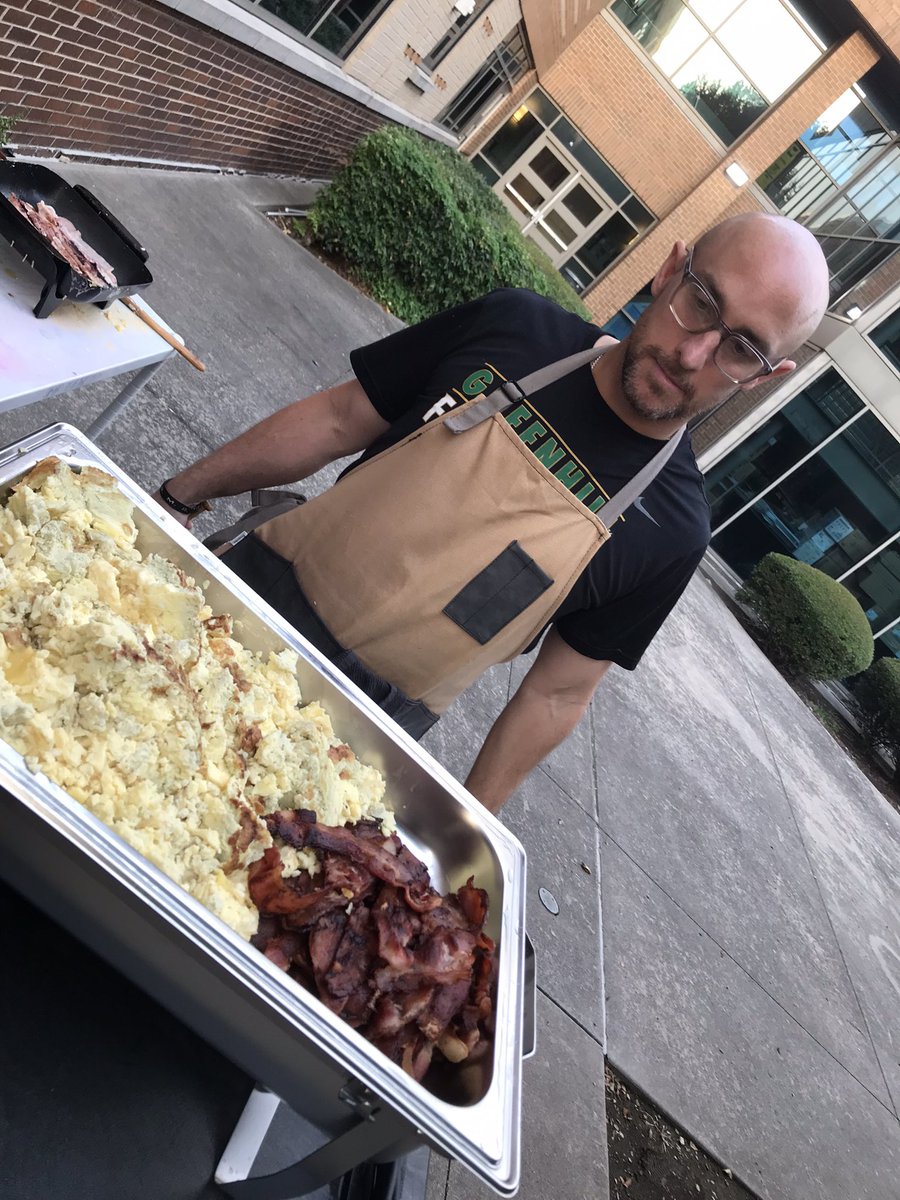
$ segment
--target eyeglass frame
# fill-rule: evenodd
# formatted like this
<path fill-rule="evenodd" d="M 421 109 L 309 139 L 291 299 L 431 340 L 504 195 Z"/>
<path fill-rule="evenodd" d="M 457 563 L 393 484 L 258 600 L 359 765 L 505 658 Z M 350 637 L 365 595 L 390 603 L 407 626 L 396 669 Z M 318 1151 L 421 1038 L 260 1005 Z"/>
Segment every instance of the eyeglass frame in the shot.
<path fill-rule="evenodd" d="M 746 379 L 738 380 L 729 375 L 718 363 L 716 356 L 725 339 L 721 338 L 713 354 L 713 360 L 718 370 L 731 382 L 739 386 L 773 374 L 780 362 L 772 365 L 759 348 L 743 335 L 731 329 L 721 318 L 719 306 L 700 279 L 691 269 L 694 247 L 688 250 L 681 278 L 668 304 L 669 310 L 679 327 L 690 335 L 715 331 L 717 327 L 727 335 L 746 345 L 763 362 L 762 370 Z M 691 330 L 685 325 L 674 309 L 674 301 L 678 291 L 688 283 L 693 283 L 709 303 L 716 315 L 716 322 L 705 329 Z"/>

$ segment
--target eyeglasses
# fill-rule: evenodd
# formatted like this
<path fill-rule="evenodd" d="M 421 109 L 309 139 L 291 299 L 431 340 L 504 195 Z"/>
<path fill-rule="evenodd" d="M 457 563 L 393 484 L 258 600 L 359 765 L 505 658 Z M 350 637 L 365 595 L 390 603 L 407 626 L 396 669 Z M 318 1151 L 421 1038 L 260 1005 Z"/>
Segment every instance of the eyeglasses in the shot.
<path fill-rule="evenodd" d="M 741 384 L 774 372 L 775 368 L 749 340 L 732 330 L 722 321 L 718 306 L 699 279 L 691 270 L 693 251 L 692 247 L 688 254 L 682 278 L 669 304 L 670 311 L 680 327 L 690 333 L 701 333 L 720 329 L 723 335 L 714 352 L 713 360 L 720 371 L 733 383 Z"/>

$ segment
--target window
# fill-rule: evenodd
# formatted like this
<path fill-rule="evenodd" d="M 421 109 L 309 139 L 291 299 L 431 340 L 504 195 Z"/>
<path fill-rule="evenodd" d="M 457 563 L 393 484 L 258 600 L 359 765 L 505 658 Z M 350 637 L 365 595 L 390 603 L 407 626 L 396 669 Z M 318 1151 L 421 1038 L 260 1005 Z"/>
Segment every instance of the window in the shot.
<path fill-rule="evenodd" d="M 524 231 L 551 259 L 562 275 L 579 292 L 583 292 L 656 218 L 542 90 L 537 90 L 529 96 L 499 131 L 475 155 L 472 162 L 503 200 Z"/>
<path fill-rule="evenodd" d="M 874 329 L 870 335 L 872 341 L 900 373 L 900 308 Z"/>
<path fill-rule="evenodd" d="M 250 0 L 339 58 L 345 57 L 363 34 L 389 5 L 390 0 Z"/>
<path fill-rule="evenodd" d="M 830 267 L 832 304 L 866 276 L 900 245 L 900 147 L 896 133 L 890 131 L 879 117 L 863 81 L 840 96 L 757 181 L 782 212 L 809 227 L 819 239 Z"/>
<path fill-rule="evenodd" d="M 502 95 L 510 91 L 515 82 L 531 67 L 531 57 L 521 23 L 502 44 L 493 51 L 483 66 L 468 82 L 437 118 L 438 123 L 461 137 L 475 125 L 489 106 Z"/>
<path fill-rule="evenodd" d="M 900 617 L 900 442 L 834 369 L 830 369 L 807 386 L 707 473 L 706 481 L 713 514 L 713 548 L 745 579 L 764 554 L 775 551 L 814 565 L 845 584 L 861 602 L 876 637 L 888 635 Z"/>
<path fill-rule="evenodd" d="M 821 56 L 823 43 L 786 0 L 614 0 L 611 11 L 723 142 L 730 145 Z"/>
<path fill-rule="evenodd" d="M 603 326 L 603 330 L 620 341 L 629 336 L 640 317 L 653 301 L 650 281 Z"/>
<path fill-rule="evenodd" d="M 470 14 L 458 11 L 455 19 L 446 33 L 436 44 L 423 60 L 423 65 L 430 70 L 435 68 L 450 51 L 461 37 L 475 22 L 488 5 L 491 0 L 477 0 Z"/>

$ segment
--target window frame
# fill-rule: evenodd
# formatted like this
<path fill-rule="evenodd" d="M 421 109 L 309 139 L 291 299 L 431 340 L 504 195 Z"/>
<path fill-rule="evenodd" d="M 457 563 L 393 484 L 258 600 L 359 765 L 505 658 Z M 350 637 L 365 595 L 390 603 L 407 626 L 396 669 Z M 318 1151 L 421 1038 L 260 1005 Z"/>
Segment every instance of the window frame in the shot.
<path fill-rule="evenodd" d="M 360 26 L 350 37 L 338 54 L 314 38 L 314 31 L 322 25 L 343 0 L 328 0 L 325 12 L 316 17 L 310 31 L 304 32 L 274 12 L 264 7 L 261 0 L 232 0 L 232 2 L 253 13 L 277 29 L 335 63 L 342 66 L 362 39 L 393 3 L 393 0 L 376 0 L 373 9 Z"/>
<path fill-rule="evenodd" d="M 467 16 L 461 14 L 448 30 L 438 41 L 429 53 L 422 58 L 422 66 L 428 70 L 434 70 L 449 54 L 453 50 L 460 40 L 474 25 L 494 0 L 477 0 L 474 10 Z"/>
<path fill-rule="evenodd" d="M 512 119 L 508 118 L 501 127 L 493 132 L 469 158 L 478 170 L 478 159 L 497 177 L 490 184 L 496 195 L 502 199 L 502 187 L 515 172 L 523 157 L 540 141 L 549 137 L 567 160 L 574 160 L 579 166 L 571 186 L 582 178 L 603 197 L 609 209 L 606 220 L 584 240 L 584 245 L 618 214 L 635 230 L 635 237 L 626 245 L 630 247 L 658 224 L 659 219 L 622 177 L 607 161 L 590 141 L 543 89 L 538 84 L 521 100 L 520 108 L 525 108 L 540 127 L 540 131 L 503 171 L 491 160 L 487 149 L 491 142 Z M 565 121 L 597 157 L 605 168 L 621 184 L 624 193 L 621 200 L 614 200 L 606 188 L 576 156 L 563 139 L 554 131 L 559 121 Z M 621 250 L 602 271 L 594 275 L 579 257 L 579 250 L 574 250 L 558 268 L 560 274 L 580 296 L 585 296 L 620 261 L 626 250 Z M 548 122 L 540 112 L 528 107 L 529 102 L 538 92 L 552 107 L 556 114 Z M 573 259 L 590 280 L 580 291 L 572 281 L 572 276 L 564 270 Z M 639 228 L 634 218 L 626 212 L 626 206 L 637 201 L 650 219 L 643 228 Z"/>
<path fill-rule="evenodd" d="M 497 96 L 497 91 L 505 86 L 507 95 L 512 91 L 516 83 L 535 66 L 524 22 L 520 21 L 500 44 L 492 49 L 482 64 L 434 119 L 435 123 L 452 133 L 462 141 L 485 116 L 487 110 Z M 482 76 L 498 80 L 499 87 L 491 89 L 482 100 L 464 114 L 451 120 L 451 115 L 464 96 Z M 512 74 L 502 52 L 509 49 L 514 39 L 518 39 L 522 50 L 513 52 L 514 63 L 519 69 Z"/>
<path fill-rule="evenodd" d="M 754 80 L 752 76 L 718 38 L 705 19 L 692 9 L 686 0 L 677 0 L 683 10 L 698 22 L 706 36 L 699 46 L 690 51 L 671 72 L 658 65 L 616 10 L 618 5 L 631 6 L 631 0 L 613 0 L 603 13 L 621 32 L 630 44 L 646 61 L 692 114 L 702 129 L 715 139 L 717 145 L 729 148 L 741 139 L 801 80 L 821 62 L 828 49 L 824 40 L 799 9 L 789 0 L 777 0 L 781 6 L 819 51 L 817 58 L 794 78 L 779 95 L 769 101 Z M 764 102 L 764 107 L 746 128 L 726 142 L 673 80 L 674 76 L 686 66 L 711 41 L 728 60 L 740 78 L 744 79 Z M 745 3 L 752 3 L 752 0 L 741 0 L 734 12 Z M 722 24 L 735 14 L 731 13 Z M 632 8 L 635 15 L 640 15 Z"/>

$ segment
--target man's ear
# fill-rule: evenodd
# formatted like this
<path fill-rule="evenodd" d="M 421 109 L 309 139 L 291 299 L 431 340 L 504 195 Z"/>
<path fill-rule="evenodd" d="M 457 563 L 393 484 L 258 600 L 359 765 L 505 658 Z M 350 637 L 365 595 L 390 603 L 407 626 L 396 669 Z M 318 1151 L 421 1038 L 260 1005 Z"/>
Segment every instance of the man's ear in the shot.
<path fill-rule="evenodd" d="M 785 360 L 774 369 L 771 374 L 758 377 L 745 384 L 739 385 L 741 390 L 747 391 L 751 390 L 762 383 L 771 381 L 777 377 L 789 374 L 796 369 L 797 364 L 792 360 Z"/>
<path fill-rule="evenodd" d="M 665 260 L 658 270 L 651 283 L 651 294 L 655 297 L 661 292 L 674 276 L 681 271 L 687 256 L 686 244 L 681 240 L 677 240 L 673 245 Z"/>

